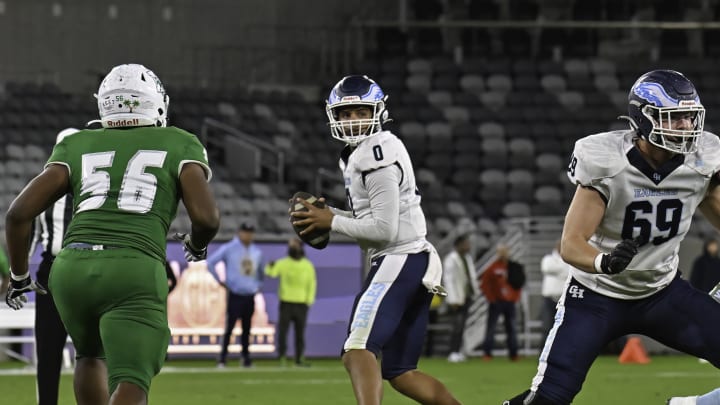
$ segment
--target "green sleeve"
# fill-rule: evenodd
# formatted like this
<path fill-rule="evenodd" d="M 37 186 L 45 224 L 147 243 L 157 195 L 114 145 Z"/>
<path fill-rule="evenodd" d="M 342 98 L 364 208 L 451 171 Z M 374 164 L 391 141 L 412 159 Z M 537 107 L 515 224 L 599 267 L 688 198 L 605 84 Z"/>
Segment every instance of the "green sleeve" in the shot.
<path fill-rule="evenodd" d="M 3 249 L 1 247 L 0 249 L 0 275 L 6 277 L 10 274 L 9 263 L 7 257 Z"/>
<path fill-rule="evenodd" d="M 316 274 L 315 269 L 312 263 L 308 260 L 307 262 L 309 266 L 309 274 L 310 280 L 308 284 L 308 300 L 307 305 L 310 306 L 315 302 L 316 294 L 316 285 L 317 283 L 316 278 Z"/>
<path fill-rule="evenodd" d="M 183 156 L 183 158 L 180 162 L 177 170 L 178 176 L 181 171 L 184 164 L 192 162 L 200 164 L 204 168 L 208 182 L 212 177 L 212 172 L 209 165 L 207 152 L 196 136 L 188 133 L 191 138 L 191 141 L 187 143 Z"/>
<path fill-rule="evenodd" d="M 55 145 L 51 154 L 47 161 L 46 166 L 51 163 L 61 163 L 69 167 L 68 164 L 68 160 L 69 158 L 67 152 L 67 140 L 64 140 L 59 143 Z"/>
<path fill-rule="evenodd" d="M 265 267 L 264 271 L 266 275 L 273 278 L 277 278 L 279 275 L 279 267 L 277 262 L 273 263 L 268 263 Z"/>

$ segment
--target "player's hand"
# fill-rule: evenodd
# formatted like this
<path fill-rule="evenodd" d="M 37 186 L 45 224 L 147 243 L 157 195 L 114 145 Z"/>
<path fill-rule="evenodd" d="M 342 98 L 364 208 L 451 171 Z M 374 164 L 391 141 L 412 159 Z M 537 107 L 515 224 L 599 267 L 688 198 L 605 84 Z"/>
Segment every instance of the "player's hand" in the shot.
<path fill-rule="evenodd" d="M 601 259 L 600 268 L 601 271 L 606 274 L 617 274 L 625 270 L 636 254 L 637 254 L 640 243 L 637 239 L 625 239 L 616 245 L 614 249 L 608 254 L 604 254 Z"/>
<path fill-rule="evenodd" d="M 289 203 L 291 207 L 289 208 L 288 209 L 288 213 L 291 217 L 292 220 L 292 216 L 294 203 L 293 199 L 291 198 L 289 199 L 288 198 L 288 203 Z M 318 202 L 326 205 L 327 207 L 326 199 L 323 197 L 319 197 L 318 200 Z M 298 199 L 294 202 L 307 201 L 303 199 L 302 199 Z"/>
<path fill-rule="evenodd" d="M 190 235 L 186 233 L 175 233 L 173 237 L 174 239 L 182 242 L 183 246 L 184 253 L 185 259 L 189 262 L 193 262 L 205 260 L 207 256 L 207 247 L 200 249 L 193 246 L 191 240 Z"/>
<path fill-rule="evenodd" d="M 10 285 L 7 291 L 6 298 L 6 302 L 9 307 L 15 310 L 21 309 L 27 301 L 25 293 L 34 291 L 35 292 L 43 295 L 47 294 L 47 290 L 42 286 L 31 279 L 29 273 L 26 273 L 25 277 L 20 280 L 15 280 L 11 278 Z"/>
<path fill-rule="evenodd" d="M 322 209 L 301 198 L 296 201 L 300 203 L 307 209 L 302 211 L 293 211 L 290 213 L 293 226 L 305 227 L 304 231 L 300 231 L 300 235 L 308 234 L 316 230 L 324 231 L 325 230 L 329 231 L 331 228 L 334 215 L 327 204 Z M 324 203 L 325 199 L 321 197 L 318 201 Z"/>

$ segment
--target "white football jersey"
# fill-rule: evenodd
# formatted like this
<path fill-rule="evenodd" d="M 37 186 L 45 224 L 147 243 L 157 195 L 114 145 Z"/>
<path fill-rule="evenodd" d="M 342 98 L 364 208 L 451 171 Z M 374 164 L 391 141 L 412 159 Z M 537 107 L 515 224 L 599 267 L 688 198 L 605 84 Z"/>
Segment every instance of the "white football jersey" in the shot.
<path fill-rule="evenodd" d="M 687 155 L 677 155 L 657 170 L 652 168 L 643 158 L 632 141 L 636 136 L 633 131 L 614 131 L 589 136 L 577 141 L 568 171 L 568 176 L 573 183 L 592 188 L 598 191 L 606 202 L 606 210 L 602 221 L 588 243 L 605 253 L 609 253 L 621 240 L 640 237 L 645 241 L 625 271 L 615 275 L 591 274 L 575 268 L 571 270 L 573 277 L 587 287 L 601 294 L 622 299 L 637 299 L 649 296 L 668 285 L 677 274 L 679 246 L 689 229 L 694 212 L 705 196 L 712 176 L 720 169 L 720 141 L 716 135 L 707 132 L 700 138 L 698 152 Z"/>
<path fill-rule="evenodd" d="M 404 145 L 395 135 L 388 131 L 383 131 L 359 143 L 346 160 L 340 159 L 339 163 L 344 179 L 349 208 L 355 219 L 364 219 L 372 216 L 371 205 L 366 179 L 367 175 L 377 170 L 395 165 L 402 172 L 399 184 L 399 213 L 396 233 L 388 237 L 386 242 L 356 237 L 360 246 L 368 251 L 370 257 L 391 254 L 406 254 L 433 250 L 432 246 L 426 239 L 426 221 L 420 205 L 421 199 L 416 184 L 412 162 Z"/>

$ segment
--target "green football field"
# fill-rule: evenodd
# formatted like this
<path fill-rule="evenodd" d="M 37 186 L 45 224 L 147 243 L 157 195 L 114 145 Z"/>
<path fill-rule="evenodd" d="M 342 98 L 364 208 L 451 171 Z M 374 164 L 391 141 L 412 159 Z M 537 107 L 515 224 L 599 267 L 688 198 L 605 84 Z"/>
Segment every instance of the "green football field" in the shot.
<path fill-rule="evenodd" d="M 275 360 L 256 361 L 253 369 L 242 369 L 235 363 L 222 370 L 214 369 L 214 363 L 207 361 L 169 361 L 160 375 L 153 381 L 149 403 L 174 405 L 275 404 L 307 405 L 314 404 L 354 404 L 350 383 L 338 359 L 313 360 L 311 369 L 280 368 Z M 615 355 L 597 359 L 575 404 L 585 405 L 604 404 L 664 404 L 666 398 L 672 394 L 690 394 L 704 392 L 720 385 L 720 372 L 708 364 L 701 364 L 694 358 L 683 356 L 654 356 L 648 365 L 619 364 Z M 474 359 L 465 363 L 451 364 L 443 359 L 423 359 L 420 364 L 422 369 L 440 378 L 464 404 L 501 404 L 502 400 L 527 388 L 536 369 L 536 360 L 528 357 L 514 364 L 500 357 L 490 362 Z M 0 363 L 0 403 L 17 405 L 34 404 L 34 378 L 31 370 L 21 369 L 19 363 Z M 64 374 L 61 383 L 61 404 L 73 404 L 71 375 Z M 386 385 L 384 404 L 413 404 L 410 400 L 403 398 Z"/>

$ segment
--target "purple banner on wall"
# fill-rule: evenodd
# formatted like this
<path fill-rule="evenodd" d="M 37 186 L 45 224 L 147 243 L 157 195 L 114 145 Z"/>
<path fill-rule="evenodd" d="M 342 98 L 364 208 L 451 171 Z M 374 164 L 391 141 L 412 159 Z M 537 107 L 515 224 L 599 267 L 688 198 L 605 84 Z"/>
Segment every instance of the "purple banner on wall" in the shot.
<path fill-rule="evenodd" d="M 225 321 L 225 291 L 210 275 L 204 263 L 186 263 L 179 243 L 168 243 L 167 256 L 178 278 L 178 286 L 168 298 L 168 314 L 172 335 L 169 351 L 171 356 L 188 355 L 206 355 L 212 358 L 218 353 Z M 318 357 L 339 356 L 346 334 L 348 322 L 355 295 L 359 292 L 362 284 L 362 252 L 356 244 L 332 244 L 321 251 L 306 247 L 306 255 L 316 268 L 317 280 L 317 292 L 316 301 L 309 311 L 306 332 L 306 357 Z M 266 277 L 260 294 L 256 295 L 255 304 L 256 309 L 252 324 L 251 353 L 256 357 L 276 357 L 276 326 L 278 319 L 278 280 Z M 287 256 L 287 243 L 257 243 L 263 253 L 263 264 Z M 230 354 L 238 355 L 240 327 L 238 322 L 231 338 Z M 294 332 L 291 328 L 288 338 L 288 355 L 294 354 Z M 221 243 L 214 243 L 208 248 L 210 255 Z M 221 276 L 225 273 L 221 267 L 218 272 Z"/>
<path fill-rule="evenodd" d="M 225 291 L 210 275 L 204 263 L 186 263 L 180 243 L 168 242 L 167 257 L 178 280 L 177 288 L 168 296 L 168 316 L 172 334 L 169 351 L 170 357 L 182 357 L 186 356 L 215 358 L 219 352 L 225 320 Z M 306 246 L 306 255 L 316 268 L 317 278 L 317 292 L 316 301 L 309 311 L 306 332 L 306 357 L 332 357 L 340 355 L 355 295 L 359 292 L 362 284 L 362 253 L 357 245 L 337 243 L 320 251 Z M 276 326 L 278 318 L 278 280 L 266 277 L 260 294 L 256 295 L 256 311 L 253 319 L 251 352 L 253 357 L 265 357 L 272 358 L 276 356 Z M 262 250 L 264 263 L 287 256 L 287 243 L 256 243 Z M 238 356 L 240 327 L 238 323 L 233 334 L 229 357 Z M 41 246 L 30 259 L 30 270 L 34 276 L 41 259 Z M 288 338 L 288 355 L 294 355 L 294 333 L 291 328 Z M 221 242 L 214 242 L 209 247 L 209 255 L 220 246 Z M 23 352 L 30 357 L 32 347 L 25 345 Z M 30 294 L 30 299 L 34 301 L 34 294 Z M 31 335 L 31 330 L 25 332 Z"/>

